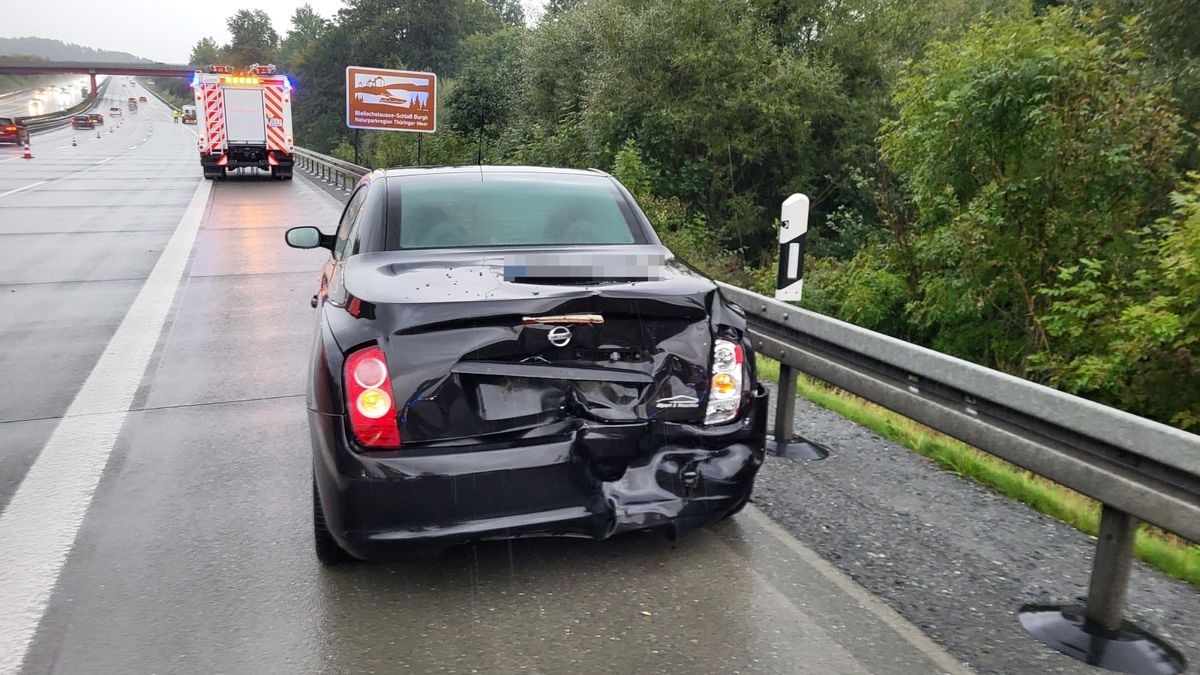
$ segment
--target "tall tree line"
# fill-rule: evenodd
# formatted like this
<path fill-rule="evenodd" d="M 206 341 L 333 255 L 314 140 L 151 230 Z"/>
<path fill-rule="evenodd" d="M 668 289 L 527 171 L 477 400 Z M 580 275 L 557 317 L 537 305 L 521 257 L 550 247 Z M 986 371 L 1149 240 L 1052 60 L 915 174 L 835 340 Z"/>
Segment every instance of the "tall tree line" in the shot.
<path fill-rule="evenodd" d="M 525 163 L 609 169 L 630 186 L 677 254 L 729 281 L 767 291 L 772 280 L 776 219 L 781 198 L 800 190 L 813 198 L 807 307 L 1187 428 L 1200 428 L 1200 169 L 1196 140 L 1200 109 L 1200 0 L 555 0 L 532 25 L 516 0 L 350 0 L 328 20 L 302 7 L 282 40 L 247 11 L 230 18 L 231 44 L 198 43 L 193 56 L 270 54 L 296 77 L 296 138 L 304 146 L 352 159 L 354 137 L 344 126 L 344 67 L 352 65 L 432 70 L 441 77 L 439 132 L 424 139 L 426 164 Z M 360 161 L 379 166 L 416 163 L 414 135 L 363 132 L 358 139 Z"/>

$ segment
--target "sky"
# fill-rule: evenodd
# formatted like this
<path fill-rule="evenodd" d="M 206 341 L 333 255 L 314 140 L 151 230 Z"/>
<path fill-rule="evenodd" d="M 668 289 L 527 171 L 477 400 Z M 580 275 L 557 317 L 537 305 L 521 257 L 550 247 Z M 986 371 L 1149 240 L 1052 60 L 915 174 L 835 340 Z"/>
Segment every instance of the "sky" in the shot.
<path fill-rule="evenodd" d="M 6 11 L 0 26 L 0 37 L 43 37 L 95 48 L 125 51 L 137 56 L 167 63 L 186 63 L 195 42 L 203 37 L 213 37 L 220 45 L 229 41 L 229 35 L 225 25 L 226 18 L 240 9 L 263 9 L 270 15 L 276 30 L 282 37 L 290 26 L 291 13 L 306 0 L 152 0 L 56 0 L 37 2 L 21 2 L 19 11 Z M 317 12 L 329 19 L 344 5 L 340 0 L 307 0 Z M 528 0 L 526 6 L 542 4 L 537 0 Z"/>

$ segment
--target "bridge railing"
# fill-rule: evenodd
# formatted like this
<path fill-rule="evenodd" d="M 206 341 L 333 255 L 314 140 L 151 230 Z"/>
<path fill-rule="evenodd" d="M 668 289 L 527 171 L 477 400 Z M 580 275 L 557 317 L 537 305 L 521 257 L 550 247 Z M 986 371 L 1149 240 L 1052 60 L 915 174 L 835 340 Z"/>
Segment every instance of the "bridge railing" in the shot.
<path fill-rule="evenodd" d="M 317 178 L 345 190 L 352 188 L 362 176 L 371 171 L 366 167 L 361 166 L 303 148 L 294 147 L 294 164 L 307 171 Z"/>

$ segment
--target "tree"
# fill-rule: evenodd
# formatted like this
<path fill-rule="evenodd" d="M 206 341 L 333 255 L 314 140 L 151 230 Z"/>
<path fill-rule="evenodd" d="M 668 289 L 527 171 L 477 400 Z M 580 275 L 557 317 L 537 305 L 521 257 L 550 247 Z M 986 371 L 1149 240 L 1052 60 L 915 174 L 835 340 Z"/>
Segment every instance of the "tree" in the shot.
<path fill-rule="evenodd" d="M 486 4 L 491 11 L 500 17 L 506 27 L 515 28 L 525 26 L 525 15 L 524 8 L 520 0 L 485 0 Z"/>
<path fill-rule="evenodd" d="M 265 64 L 274 62 L 279 44 L 279 35 L 274 29 L 269 15 L 264 10 L 246 10 L 242 9 L 228 18 L 226 23 L 232 37 L 230 44 L 227 48 L 228 58 L 238 66 L 246 66 L 256 63 Z"/>
<path fill-rule="evenodd" d="M 465 57 L 462 71 L 445 96 L 445 121 L 451 128 L 476 140 L 477 148 L 476 161 L 483 162 L 485 137 L 492 140 L 509 124 L 514 111 L 521 81 L 520 68 L 521 29 L 509 29 L 486 35 L 471 36 L 464 44 Z"/>
<path fill-rule="evenodd" d="M 485 0 L 440 0 L 434 3 L 423 0 L 347 0 L 346 7 L 339 14 L 342 23 L 352 37 L 354 63 L 379 67 L 404 67 L 417 70 L 430 70 L 442 77 L 454 76 L 459 65 L 463 40 L 476 33 L 490 33 L 503 27 L 502 19 Z"/>
<path fill-rule="evenodd" d="M 545 16 L 552 17 L 562 14 L 572 9 L 581 4 L 582 0 L 547 0 L 545 4 Z"/>
<path fill-rule="evenodd" d="M 1110 29 L 1124 29 L 1123 34 L 1142 50 L 1154 66 L 1154 75 L 1162 82 L 1171 87 L 1186 119 L 1194 124 L 1200 122 L 1200 0 L 1075 0 L 1075 4 L 1098 11 Z"/>
<path fill-rule="evenodd" d="M 1175 211 L 1135 233 L 1136 243 L 1119 259 L 1085 258 L 1061 268 L 1056 285 L 1043 291 L 1052 302 L 1044 318 L 1048 333 L 1057 340 L 1057 350 L 1037 355 L 1033 366 L 1057 387 L 1129 410 L 1140 412 L 1187 429 L 1200 430 L 1200 296 L 1200 172 L 1185 180 L 1171 198 Z"/>
<path fill-rule="evenodd" d="M 893 256 L 894 263 L 908 267 L 896 276 L 916 278 L 916 293 L 906 306 L 909 319 L 927 334 L 936 348 L 1016 372 L 1025 372 L 1030 354 L 1054 351 L 1062 338 L 1048 333 L 1043 318 L 1061 269 L 1080 259 L 1118 259 L 1133 243 L 1133 232 L 1153 221 L 1176 176 L 1174 164 L 1186 147 L 1186 136 L 1167 90 L 1147 83 L 1137 72 L 1138 54 L 1123 41 L 1096 30 L 1088 18 L 1069 10 L 1051 9 L 1042 17 L 994 21 L 974 28 L 961 40 L 935 43 L 896 89 L 897 117 L 884 125 L 882 151 L 910 190 L 917 214 L 909 254 Z"/>
<path fill-rule="evenodd" d="M 214 64 L 220 63 L 224 61 L 224 54 L 222 49 L 212 37 L 205 37 L 196 42 L 192 50 L 189 59 L 189 64 L 199 66 Z"/>
<path fill-rule="evenodd" d="M 291 18 L 291 28 L 279 46 L 278 63 L 285 68 L 292 68 L 300 52 L 309 45 L 315 43 L 329 27 L 329 21 L 316 12 L 310 4 L 305 3 L 295 10 Z"/>
<path fill-rule="evenodd" d="M 526 93 L 519 106 L 526 116 L 526 138 L 517 150 L 517 161 L 584 166 L 609 167 L 625 139 L 634 139 L 644 161 L 658 178 L 652 192 L 661 197 L 678 199 L 708 224 L 712 241 L 745 252 L 752 260 L 773 249 L 774 223 L 781 195 L 800 190 L 816 194 L 837 170 L 817 144 L 820 137 L 841 135 L 845 105 L 839 73 L 827 64 L 775 46 L 759 21 L 733 3 L 715 3 L 705 0 L 622 0 L 581 4 L 545 22 L 525 42 Z"/>

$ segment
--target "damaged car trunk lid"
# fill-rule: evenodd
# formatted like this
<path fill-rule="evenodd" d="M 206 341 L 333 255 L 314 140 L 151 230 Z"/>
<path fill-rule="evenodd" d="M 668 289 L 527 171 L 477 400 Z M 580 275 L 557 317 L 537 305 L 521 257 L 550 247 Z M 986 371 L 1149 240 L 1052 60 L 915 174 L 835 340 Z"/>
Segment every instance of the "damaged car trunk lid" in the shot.
<path fill-rule="evenodd" d="M 653 422 L 701 423 L 704 417 L 713 337 L 721 318 L 739 320 L 720 300 L 714 283 L 669 257 L 662 246 L 640 245 L 565 251 L 470 251 L 382 252 L 353 256 L 344 267 L 344 289 L 352 305 L 393 330 L 380 338 L 389 362 L 405 447 L 509 443 L 573 433 L 586 426 L 602 433 L 594 434 L 596 444 L 611 434 L 613 447 L 626 447 Z"/>

